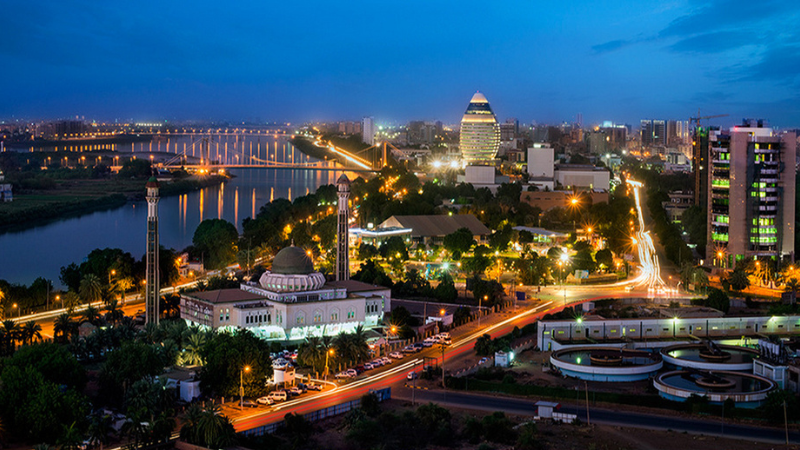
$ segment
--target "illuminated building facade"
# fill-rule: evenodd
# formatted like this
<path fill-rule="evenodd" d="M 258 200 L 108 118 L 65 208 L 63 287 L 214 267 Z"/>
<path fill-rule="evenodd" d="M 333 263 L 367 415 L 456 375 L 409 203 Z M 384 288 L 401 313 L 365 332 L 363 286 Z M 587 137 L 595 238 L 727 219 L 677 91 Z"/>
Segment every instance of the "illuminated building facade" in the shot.
<path fill-rule="evenodd" d="M 180 316 L 190 325 L 226 330 L 246 328 L 261 338 L 269 340 L 300 340 L 314 336 L 334 336 L 342 332 L 352 332 L 359 325 L 369 328 L 378 326 L 385 312 L 391 311 L 391 289 L 352 280 L 327 281 L 321 273 L 315 270 L 312 261 L 303 249 L 293 246 L 282 249 L 274 258 L 271 270 L 265 272 L 257 282 L 242 284 L 239 289 L 227 289 L 181 294 Z"/>
<path fill-rule="evenodd" d="M 459 145 L 462 157 L 467 164 L 487 164 L 492 163 L 497 154 L 500 144 L 500 127 L 486 97 L 481 92 L 476 92 L 473 96 L 461 121 Z"/>
<path fill-rule="evenodd" d="M 708 234 L 707 257 L 715 267 L 726 269 L 735 267 L 737 262 L 749 257 L 768 258 L 778 262 L 785 258 L 793 258 L 795 226 L 795 186 L 796 134 L 792 132 L 777 134 L 760 120 L 747 120 L 744 124 L 709 136 L 708 205 Z"/>

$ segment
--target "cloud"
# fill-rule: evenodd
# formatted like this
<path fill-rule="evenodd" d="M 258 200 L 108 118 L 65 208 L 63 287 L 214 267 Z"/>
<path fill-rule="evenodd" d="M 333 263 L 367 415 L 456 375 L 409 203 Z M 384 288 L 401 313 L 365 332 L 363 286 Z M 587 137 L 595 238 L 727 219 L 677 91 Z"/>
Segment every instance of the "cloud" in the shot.
<path fill-rule="evenodd" d="M 718 53 L 739 48 L 743 46 L 758 44 L 763 41 L 759 36 L 735 31 L 717 31 L 695 35 L 682 39 L 669 46 L 669 49 L 676 52 L 699 53 Z"/>
<path fill-rule="evenodd" d="M 602 53 L 611 52 L 626 47 L 635 43 L 635 41 L 625 40 L 617 39 L 619 40 L 614 40 L 592 46 L 592 50 L 596 53 Z"/>

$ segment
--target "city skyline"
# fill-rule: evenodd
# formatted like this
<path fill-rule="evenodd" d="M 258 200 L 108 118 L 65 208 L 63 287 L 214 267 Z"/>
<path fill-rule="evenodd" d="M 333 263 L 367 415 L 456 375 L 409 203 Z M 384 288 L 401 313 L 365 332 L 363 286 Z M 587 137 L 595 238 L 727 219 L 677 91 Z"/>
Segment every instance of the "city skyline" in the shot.
<path fill-rule="evenodd" d="M 374 117 L 377 122 L 432 118 L 455 124 L 463 111 L 463 96 L 479 90 L 491 98 L 498 118 L 517 117 L 524 123 L 573 121 L 581 113 L 586 125 L 606 120 L 633 124 L 644 118 L 688 119 L 700 109 L 702 114 L 730 114 L 732 124 L 739 117 L 763 117 L 779 128 L 800 124 L 797 94 L 797 48 L 794 33 L 767 32 L 790 28 L 800 7 L 784 2 L 678 1 L 651 6 L 626 1 L 599 7 L 589 1 L 570 6 L 490 4 L 404 6 L 357 3 L 346 9 L 333 4 L 310 4 L 302 12 L 289 5 L 249 5 L 220 9 L 202 5 L 109 4 L 12 4 L 2 23 L 13 38 L 1 51 L 8 67 L 0 79 L 9 88 L 0 117 L 70 117 L 78 115 L 107 120 L 122 119 L 306 121 Z"/>

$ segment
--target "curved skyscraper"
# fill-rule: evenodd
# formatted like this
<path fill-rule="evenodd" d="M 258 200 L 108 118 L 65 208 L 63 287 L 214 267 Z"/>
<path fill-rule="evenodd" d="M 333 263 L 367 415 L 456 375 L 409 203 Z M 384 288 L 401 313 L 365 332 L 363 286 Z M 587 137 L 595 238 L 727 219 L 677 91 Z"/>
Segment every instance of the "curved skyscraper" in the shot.
<path fill-rule="evenodd" d="M 500 141 L 500 127 L 486 97 L 481 92 L 476 92 L 473 96 L 462 119 L 460 130 L 460 149 L 462 157 L 468 164 L 483 164 L 492 162 L 498 152 Z"/>

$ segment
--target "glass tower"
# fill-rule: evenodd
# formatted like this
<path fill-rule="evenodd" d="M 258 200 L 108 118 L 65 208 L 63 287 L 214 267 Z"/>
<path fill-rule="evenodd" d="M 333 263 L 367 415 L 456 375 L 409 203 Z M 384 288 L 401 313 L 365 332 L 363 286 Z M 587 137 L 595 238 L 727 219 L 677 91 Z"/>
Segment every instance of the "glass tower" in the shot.
<path fill-rule="evenodd" d="M 493 162 L 499 148 L 500 140 L 500 127 L 486 97 L 477 91 L 473 96 L 461 121 L 460 134 L 460 149 L 462 157 L 467 164 L 487 164 Z"/>

